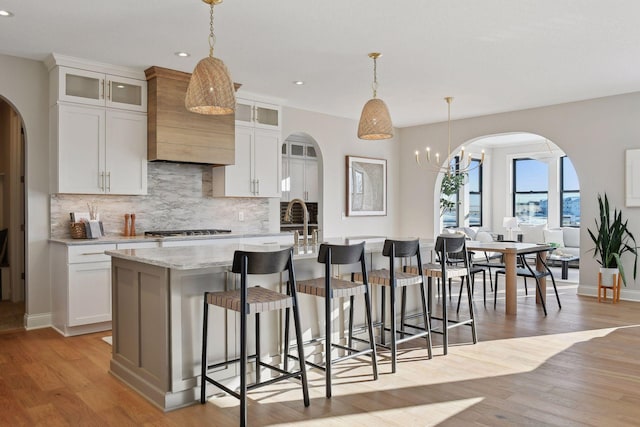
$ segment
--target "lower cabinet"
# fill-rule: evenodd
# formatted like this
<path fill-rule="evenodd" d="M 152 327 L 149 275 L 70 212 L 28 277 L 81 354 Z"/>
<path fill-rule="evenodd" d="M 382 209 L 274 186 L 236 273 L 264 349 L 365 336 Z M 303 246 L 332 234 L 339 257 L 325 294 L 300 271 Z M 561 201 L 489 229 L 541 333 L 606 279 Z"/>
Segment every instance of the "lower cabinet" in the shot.
<path fill-rule="evenodd" d="M 70 336 L 107 330 L 111 330 L 112 310 L 111 269 L 111 257 L 103 253 L 108 250 L 134 248 L 155 247 L 159 246 L 159 242 L 129 242 L 119 243 L 68 245 L 61 243 L 52 243 L 50 254 L 52 277 L 52 326 L 65 336 Z"/>
<path fill-rule="evenodd" d="M 111 261 L 74 264 L 68 264 L 68 326 L 74 326 L 111 321 Z"/>

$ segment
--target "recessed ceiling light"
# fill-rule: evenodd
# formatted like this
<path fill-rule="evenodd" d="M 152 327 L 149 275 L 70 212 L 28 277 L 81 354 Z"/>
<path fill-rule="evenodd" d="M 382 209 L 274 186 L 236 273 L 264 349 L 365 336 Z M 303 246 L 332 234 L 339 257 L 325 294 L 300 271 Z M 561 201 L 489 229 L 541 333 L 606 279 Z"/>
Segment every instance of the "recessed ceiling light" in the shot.
<path fill-rule="evenodd" d="M 0 17 L 13 17 L 14 15 L 14 14 L 8 11 L 4 10 L 0 10 Z"/>
<path fill-rule="evenodd" d="M 303 81 L 297 80 L 299 81 L 296 81 L 292 82 L 296 85 L 303 85 L 306 83 Z"/>
<path fill-rule="evenodd" d="M 191 55 L 187 52 L 176 52 L 175 55 L 179 57 L 188 57 Z"/>

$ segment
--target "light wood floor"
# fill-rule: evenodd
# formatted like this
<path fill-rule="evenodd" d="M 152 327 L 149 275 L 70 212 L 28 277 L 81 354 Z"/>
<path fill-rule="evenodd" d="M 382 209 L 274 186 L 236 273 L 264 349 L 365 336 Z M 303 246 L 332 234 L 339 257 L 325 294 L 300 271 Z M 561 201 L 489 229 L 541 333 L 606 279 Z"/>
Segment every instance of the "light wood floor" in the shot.
<path fill-rule="evenodd" d="M 15 303 L 10 301 L 0 301 L 0 332 L 22 329 L 24 324 L 24 320 L 25 306 L 23 301 Z"/>
<path fill-rule="evenodd" d="M 297 383 L 282 383 L 250 393 L 249 424 L 255 426 L 428 426 L 432 425 L 473 426 L 554 425 L 637 426 L 640 422 L 640 304 L 623 301 L 615 305 L 598 303 L 592 298 L 575 296 L 575 284 L 561 286 L 563 309 L 559 310 L 549 294 L 549 315 L 545 318 L 531 297 L 519 299 L 517 317 L 505 317 L 503 301 L 499 300 L 497 310 L 478 302 L 479 344 L 453 346 L 445 357 L 437 346 L 435 359 L 427 360 L 425 348 L 408 349 L 401 357 L 397 374 L 389 374 L 390 364 L 382 351 L 379 381 L 372 381 L 369 366 L 356 361 L 347 365 L 337 365 L 332 399 L 324 398 L 324 380 L 319 372 L 310 369 L 311 407 L 304 408 Z M 105 333 L 64 339 L 51 329 L 0 334 L 0 425 L 64 425 L 237 426 L 238 402 L 232 397 L 214 397 L 205 405 L 196 405 L 164 414 L 107 372 L 111 347 L 101 340 Z M 469 332 L 463 329 L 453 341 L 469 341 Z"/>

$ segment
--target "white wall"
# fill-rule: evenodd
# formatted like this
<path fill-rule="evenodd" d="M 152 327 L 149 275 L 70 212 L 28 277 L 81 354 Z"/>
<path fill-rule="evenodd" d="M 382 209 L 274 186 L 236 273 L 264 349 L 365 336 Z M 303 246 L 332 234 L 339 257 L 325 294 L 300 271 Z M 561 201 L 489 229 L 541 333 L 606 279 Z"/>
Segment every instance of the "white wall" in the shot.
<path fill-rule="evenodd" d="M 322 215 L 323 221 L 321 236 L 326 237 L 366 235 L 396 235 L 402 214 L 398 208 L 399 194 L 398 168 L 399 142 L 396 129 L 396 137 L 388 140 L 376 141 L 365 141 L 357 138 L 357 121 L 291 108 L 283 108 L 283 123 L 282 136 L 286 136 L 296 132 L 304 132 L 313 138 L 319 145 L 322 155 L 322 161 L 318 164 L 322 169 L 323 181 L 319 184 L 323 193 Z M 346 207 L 346 177 L 345 168 L 347 155 L 387 159 L 387 216 L 361 217 L 343 217 Z"/>
<path fill-rule="evenodd" d="M 629 227 L 636 235 L 640 235 L 640 208 L 626 208 L 624 197 L 624 176 L 625 150 L 640 147 L 640 122 L 639 117 L 640 93 L 628 94 L 467 119 L 452 121 L 452 147 L 457 147 L 465 142 L 482 136 L 512 132 L 528 132 L 538 134 L 551 140 L 570 157 L 578 175 L 581 189 L 581 244 L 580 293 L 595 294 L 598 266 L 589 250 L 592 246 L 586 227 L 592 227 L 598 212 L 597 194 L 606 192 L 612 205 L 623 209 L 623 216 L 629 219 Z M 433 206 L 435 182 L 435 175 L 417 168 L 413 154 L 415 150 L 424 148 L 425 142 L 446 153 L 446 123 L 403 128 L 399 132 L 402 148 L 399 160 L 400 174 L 400 205 L 413 207 L 404 210 L 400 224 L 400 234 L 408 233 L 431 237 L 434 232 Z M 640 283 L 628 277 L 628 288 L 622 290 L 622 298 L 640 300 Z M 633 267 L 628 257 L 624 268 L 631 273 Z"/>
<path fill-rule="evenodd" d="M 26 284 L 27 282 L 26 310 L 29 315 L 27 320 L 30 327 L 49 323 L 50 301 L 50 283 L 49 270 L 45 266 L 49 266 L 48 247 L 49 225 L 48 212 L 49 164 L 48 123 L 48 75 L 42 62 L 0 55 L 0 95 L 8 101 L 21 116 L 25 127 L 27 173 L 25 179 L 27 192 L 26 231 L 28 250 L 26 264 Z"/>

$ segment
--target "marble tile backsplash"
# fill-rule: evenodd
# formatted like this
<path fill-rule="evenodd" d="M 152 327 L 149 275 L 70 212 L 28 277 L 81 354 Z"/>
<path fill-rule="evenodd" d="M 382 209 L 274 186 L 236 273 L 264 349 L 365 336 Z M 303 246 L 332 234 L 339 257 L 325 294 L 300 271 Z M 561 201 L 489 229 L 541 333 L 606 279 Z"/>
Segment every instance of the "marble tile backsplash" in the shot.
<path fill-rule="evenodd" d="M 209 228 L 230 229 L 234 232 L 245 233 L 267 232 L 269 228 L 269 200 L 264 198 L 215 198 L 211 197 L 212 185 L 211 166 L 201 165 L 158 162 L 148 162 L 148 194 L 143 196 L 85 195 L 55 194 L 50 197 L 51 238 L 70 238 L 69 228 L 70 212 L 88 212 L 87 202 L 97 205 L 100 219 L 103 223 L 105 235 L 121 235 L 124 228 L 124 213 L 136 213 L 136 231 L 139 236 L 149 230 L 186 229 Z M 239 211 L 244 213 L 244 221 L 238 221 Z"/>

